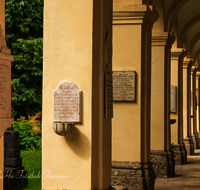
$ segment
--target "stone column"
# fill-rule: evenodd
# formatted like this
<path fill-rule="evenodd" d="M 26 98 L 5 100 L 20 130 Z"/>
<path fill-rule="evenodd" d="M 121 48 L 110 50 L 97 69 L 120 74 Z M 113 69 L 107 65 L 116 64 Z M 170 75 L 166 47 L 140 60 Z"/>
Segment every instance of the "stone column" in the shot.
<path fill-rule="evenodd" d="M 113 4 L 112 0 L 89 0 L 80 1 L 68 0 L 46 0 L 44 6 L 44 53 L 43 76 L 43 119 L 42 124 L 43 128 L 42 161 L 42 190 L 57 189 L 90 190 L 99 189 L 103 190 L 108 189 L 111 185 L 111 128 L 112 106 L 112 97 L 110 91 L 112 92 L 112 19 L 112 8 Z M 79 113 L 82 119 L 80 122 L 75 124 L 74 130 L 71 135 L 64 136 L 60 136 L 53 131 L 53 91 L 57 88 L 60 83 L 65 81 L 75 84 L 81 92 L 82 99 L 76 98 L 77 104 L 81 106 L 80 111 L 75 117 L 79 118 Z M 63 118 L 63 114 L 67 118 L 74 113 L 73 104 L 69 107 L 69 111 L 63 110 L 63 106 L 59 104 L 57 108 Z M 58 91 L 57 93 L 67 97 L 65 93 L 72 93 L 71 88 L 62 87 L 67 92 Z M 64 133 L 65 125 L 61 125 Z M 68 101 L 74 102 L 75 98 Z"/>
<path fill-rule="evenodd" d="M 191 115 L 192 119 L 191 117 L 192 127 L 192 134 L 194 145 L 194 149 L 198 149 L 199 147 L 199 138 L 197 132 L 197 124 L 196 107 L 196 74 L 197 70 L 195 66 L 192 66 L 191 69 Z"/>
<path fill-rule="evenodd" d="M 171 53 L 171 85 L 173 85 L 177 87 L 176 107 L 176 110 L 174 111 L 171 110 L 170 119 L 172 119 L 176 120 L 176 124 L 171 125 L 171 142 L 173 145 L 174 157 L 176 166 L 177 165 L 184 164 L 186 163 L 187 155 L 186 157 L 187 154 L 185 150 L 185 144 L 183 144 L 183 59 L 186 55 L 186 52 L 181 48 L 172 48 Z M 170 101 L 174 101 L 176 100 L 172 100 Z"/>
<path fill-rule="evenodd" d="M 150 161 L 150 130 L 151 86 L 151 36 L 152 26 L 158 16 L 158 14 L 154 7 L 145 5 L 137 4 L 132 5 L 130 4 L 122 5 L 124 4 L 117 4 L 114 0 L 113 23 L 113 71 L 136 71 L 136 81 L 135 92 L 136 100 L 132 102 L 127 102 L 123 101 L 119 102 L 114 102 L 114 113 L 112 125 L 112 153 L 113 157 L 112 168 L 112 186 L 124 186 L 124 188 L 138 189 L 153 189 L 155 176 Z"/>
<path fill-rule="evenodd" d="M 193 63 L 191 59 L 185 58 L 183 62 L 183 139 L 184 137 L 183 141 L 185 145 L 187 151 L 187 155 L 194 155 L 194 146 L 193 139 L 191 133 L 191 95 L 191 75 L 190 68 Z"/>
<path fill-rule="evenodd" d="M 0 0 L 0 28 L 3 29 L 3 35 L 5 38 L 5 0 Z M 4 171 L 4 139 L 3 135 L 0 139 L 0 170 L 3 171 Z M 3 179 L 4 178 L 0 178 L 0 189 L 3 189 Z M 2 176 L 3 177 L 3 173 Z"/>
<path fill-rule="evenodd" d="M 0 172 L 1 170 L 0 179 L 0 189 L 5 189 L 3 188 L 4 172 L 4 133 L 7 128 L 11 127 L 11 124 L 13 124 L 13 118 L 11 118 L 11 61 L 13 61 L 13 57 L 11 54 L 11 50 L 7 48 L 6 42 L 5 39 L 5 0 L 0 0 L 0 71 L 1 69 L 0 76 L 1 79 L 0 84 L 1 82 L 0 88 L 1 92 L 0 97 L 1 106 L 0 104 Z"/>
<path fill-rule="evenodd" d="M 200 108 L 199 104 L 200 96 L 200 72 L 198 71 L 197 70 L 196 77 L 196 96 L 197 104 L 196 102 L 197 106 L 197 111 L 196 109 L 197 113 L 196 111 L 197 119 L 197 132 L 199 139 L 200 139 L 200 111 L 199 107 Z M 200 140 L 199 141 L 199 149 L 200 147 Z"/>
<path fill-rule="evenodd" d="M 171 150 L 171 139 L 170 116 L 170 68 L 171 46 L 175 39 L 174 35 L 172 33 L 164 32 L 153 32 L 152 37 L 152 79 L 151 84 L 152 88 L 151 95 L 151 105 L 152 103 L 151 110 L 151 161 L 153 164 L 154 171 L 157 177 L 171 177 L 175 174 L 174 168 L 174 164 L 173 153 Z"/>

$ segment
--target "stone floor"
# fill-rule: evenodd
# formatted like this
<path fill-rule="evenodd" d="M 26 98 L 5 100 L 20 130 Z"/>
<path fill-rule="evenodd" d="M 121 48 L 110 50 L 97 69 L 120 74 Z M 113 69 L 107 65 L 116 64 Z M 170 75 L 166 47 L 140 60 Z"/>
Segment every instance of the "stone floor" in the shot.
<path fill-rule="evenodd" d="M 188 156 L 187 159 L 188 163 L 185 165 L 179 165 L 175 166 L 175 170 L 176 176 L 172 178 L 157 178 L 155 182 L 155 190 L 198 190 L 196 189 L 200 190 L 200 149 L 196 150 L 195 151 L 195 155 L 193 156 Z"/>

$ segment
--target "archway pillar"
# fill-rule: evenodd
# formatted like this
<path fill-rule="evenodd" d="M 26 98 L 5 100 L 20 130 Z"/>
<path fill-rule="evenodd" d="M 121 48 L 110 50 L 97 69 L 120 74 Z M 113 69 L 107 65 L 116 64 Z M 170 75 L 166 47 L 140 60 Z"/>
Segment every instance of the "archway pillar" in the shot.
<path fill-rule="evenodd" d="M 153 189 L 155 176 L 150 161 L 150 125 L 151 91 L 151 42 L 152 26 L 158 17 L 158 13 L 154 7 L 140 4 L 136 5 L 132 5 L 128 4 L 124 5 L 117 5 L 114 0 L 113 23 L 113 72 L 118 71 L 136 71 L 136 77 L 135 94 L 136 100 L 131 102 L 126 102 L 122 100 L 119 102 L 114 101 L 113 107 L 114 109 L 114 114 L 112 124 L 112 186 L 123 186 L 134 189 Z"/>
<path fill-rule="evenodd" d="M 171 124 L 171 137 L 172 137 L 171 141 L 174 153 L 175 164 L 178 165 L 185 164 L 187 159 L 187 154 L 185 150 L 185 144 L 183 144 L 183 59 L 186 55 L 186 51 L 182 48 L 172 48 L 171 51 L 171 89 L 172 91 L 172 87 L 177 89 L 175 93 L 171 91 L 171 110 L 170 119 L 176 120 L 175 124 Z M 173 108 L 172 106 L 176 105 Z"/>
<path fill-rule="evenodd" d="M 199 139 L 197 131 L 197 122 L 196 105 L 196 74 L 197 70 L 196 66 L 192 66 L 191 69 L 191 125 L 193 141 L 194 145 L 194 149 L 198 149 L 199 147 Z"/>
<path fill-rule="evenodd" d="M 152 103 L 151 110 L 151 161 L 153 164 L 154 171 L 157 177 L 171 177 L 175 174 L 174 168 L 174 164 L 173 153 L 171 150 L 171 139 L 170 116 L 170 69 L 171 65 L 170 61 L 171 53 L 171 47 L 175 39 L 174 33 L 164 32 L 153 32 L 152 35 L 152 79 L 151 84 L 152 88 L 151 95 L 151 105 Z"/>
<path fill-rule="evenodd" d="M 187 151 L 187 155 L 194 155 L 194 145 L 192 136 L 191 131 L 191 77 L 191 73 L 190 69 L 193 62 L 191 59 L 187 58 L 186 57 L 183 61 L 183 141 L 185 145 Z"/>
<path fill-rule="evenodd" d="M 46 0 L 44 4 L 44 52 L 43 75 L 43 115 L 42 124 L 43 128 L 42 133 L 42 190 L 59 189 L 88 190 L 100 189 L 103 190 L 110 188 L 111 184 L 111 128 L 112 106 L 112 50 L 112 11 L 113 1 L 92 0 L 87 1 L 62 0 L 50 1 Z M 67 121 L 70 122 L 69 128 L 74 125 L 73 133 L 62 137 L 53 131 L 59 129 L 62 133 L 66 132 Z M 53 102 L 53 91 L 56 95 Z M 58 118 L 55 122 L 55 114 Z M 62 119 L 63 122 L 56 123 Z"/>
<path fill-rule="evenodd" d="M 2 171 L 2 175 L 1 173 L 2 177 L 0 179 L 0 189 L 3 189 L 3 177 L 4 173 L 3 175 L 4 167 L 4 137 L 2 137 L 4 136 L 0 137 L 0 170 Z M 3 31 L 3 35 L 5 38 L 5 0 L 0 0 L 0 29 L 4 30 Z"/>
<path fill-rule="evenodd" d="M 198 71 L 197 70 L 196 77 L 196 99 L 197 103 L 196 101 L 197 108 L 196 112 L 197 118 L 197 132 L 199 139 L 200 139 L 200 108 L 199 104 L 200 96 L 200 72 Z M 199 149 L 200 147 L 200 140 L 199 141 Z"/>

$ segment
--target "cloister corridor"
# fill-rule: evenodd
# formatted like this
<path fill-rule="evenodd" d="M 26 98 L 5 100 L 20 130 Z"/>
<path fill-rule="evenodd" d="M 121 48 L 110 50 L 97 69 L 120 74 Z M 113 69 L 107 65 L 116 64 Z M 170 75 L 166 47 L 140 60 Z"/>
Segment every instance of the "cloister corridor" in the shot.
<path fill-rule="evenodd" d="M 188 163 L 185 165 L 176 165 L 175 168 L 175 177 L 171 178 L 157 178 L 155 181 L 155 190 L 195 190 L 200 189 L 200 149 L 196 149 L 198 150 L 195 150 L 195 155 L 191 156 L 188 156 L 187 159 Z"/>

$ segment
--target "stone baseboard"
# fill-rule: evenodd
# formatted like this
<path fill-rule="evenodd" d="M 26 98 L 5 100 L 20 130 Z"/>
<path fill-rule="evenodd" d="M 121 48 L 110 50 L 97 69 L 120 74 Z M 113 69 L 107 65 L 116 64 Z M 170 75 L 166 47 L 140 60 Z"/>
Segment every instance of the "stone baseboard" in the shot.
<path fill-rule="evenodd" d="M 140 189 L 149 190 L 154 190 L 155 176 L 151 163 L 144 164 L 137 162 L 128 162 L 113 161 L 112 164 L 112 182 L 111 180 L 112 187 L 114 187 L 117 189 L 137 190 L 142 190 Z"/>
<path fill-rule="evenodd" d="M 196 145 L 196 149 L 199 149 L 200 148 L 199 143 L 200 139 L 199 141 L 199 136 L 197 132 L 195 135 Z"/>
<path fill-rule="evenodd" d="M 151 150 L 150 161 L 152 162 L 154 171 L 155 172 L 155 176 L 158 177 L 165 178 L 169 177 L 173 177 L 175 174 L 175 166 L 174 155 L 173 151 L 155 150 Z"/>
<path fill-rule="evenodd" d="M 191 137 L 187 137 L 183 139 L 183 141 L 185 145 L 185 147 L 187 151 L 187 155 L 194 155 L 194 147 L 193 138 Z"/>
<path fill-rule="evenodd" d="M 196 135 L 194 134 L 192 134 L 192 137 L 194 146 L 194 150 L 196 150 Z"/>
<path fill-rule="evenodd" d="M 187 151 L 185 147 L 185 144 L 174 144 L 172 149 L 174 153 L 175 166 L 176 165 L 183 165 L 187 163 Z"/>
<path fill-rule="evenodd" d="M 200 147 L 200 131 L 197 132 L 199 139 L 199 149 Z"/>

